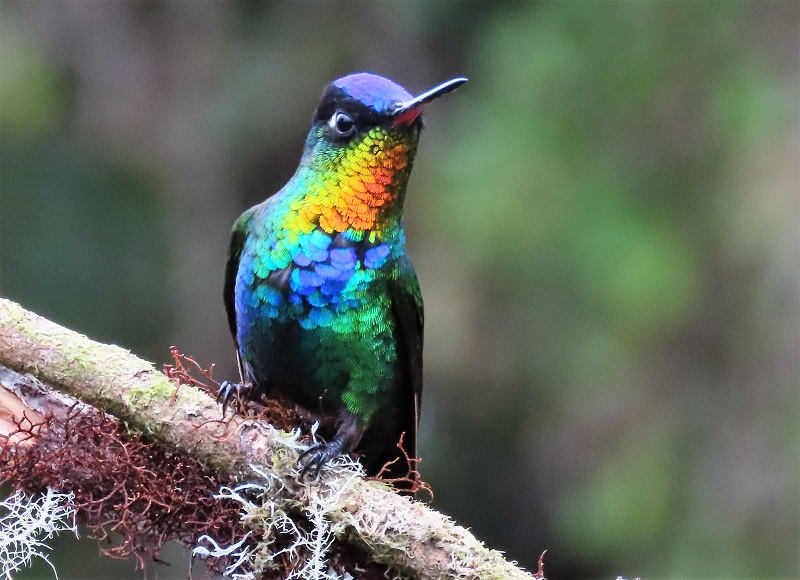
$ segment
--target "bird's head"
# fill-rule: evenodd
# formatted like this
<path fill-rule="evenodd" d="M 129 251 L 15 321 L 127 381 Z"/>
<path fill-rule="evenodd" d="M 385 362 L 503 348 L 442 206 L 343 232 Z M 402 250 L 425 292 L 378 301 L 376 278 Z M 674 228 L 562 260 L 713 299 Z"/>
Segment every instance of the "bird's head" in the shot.
<path fill-rule="evenodd" d="M 342 206 L 348 206 L 364 218 L 362 224 L 356 216 L 332 227 L 337 230 L 345 227 L 372 229 L 376 218 L 390 207 L 399 207 L 416 150 L 422 123 L 421 114 L 426 105 L 463 84 L 467 79 L 455 78 L 415 97 L 391 80 L 369 73 L 357 73 L 340 78 L 326 87 L 314 115 L 301 162 L 301 170 L 309 171 L 317 186 L 343 197 Z"/>
<path fill-rule="evenodd" d="M 357 73 L 340 78 L 326 87 L 314 115 L 309 140 L 322 145 L 317 151 L 331 151 L 335 155 L 341 155 L 346 149 L 356 149 L 365 142 L 390 138 L 412 149 L 416 144 L 421 126 L 421 113 L 427 104 L 462 85 L 468 79 L 458 78 L 447 81 L 416 97 L 389 79 L 369 73 Z M 370 137 L 373 128 L 379 130 Z"/>

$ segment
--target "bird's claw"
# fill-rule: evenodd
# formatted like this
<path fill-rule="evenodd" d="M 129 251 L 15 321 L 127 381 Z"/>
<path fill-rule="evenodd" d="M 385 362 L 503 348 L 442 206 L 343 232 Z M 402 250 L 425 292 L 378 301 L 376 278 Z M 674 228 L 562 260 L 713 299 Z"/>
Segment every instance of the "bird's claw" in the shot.
<path fill-rule="evenodd" d="M 224 381 L 217 392 L 216 401 L 222 404 L 222 413 L 224 418 L 228 406 L 231 405 L 232 407 L 241 408 L 244 401 L 248 400 L 250 393 L 252 389 L 252 385 L 245 385 L 241 383 L 233 383 L 228 381 Z"/>
<path fill-rule="evenodd" d="M 304 478 L 309 472 L 313 472 L 314 479 L 317 479 L 323 467 L 330 461 L 341 455 L 342 446 L 339 440 L 335 439 L 328 443 L 318 443 L 305 450 L 298 458 L 298 465 L 301 466 L 301 478 Z"/>

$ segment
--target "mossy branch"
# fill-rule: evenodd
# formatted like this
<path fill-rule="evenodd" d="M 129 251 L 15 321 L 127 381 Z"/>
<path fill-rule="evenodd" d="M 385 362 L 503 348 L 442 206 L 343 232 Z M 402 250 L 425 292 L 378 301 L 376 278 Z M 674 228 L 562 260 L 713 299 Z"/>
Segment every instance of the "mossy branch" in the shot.
<path fill-rule="evenodd" d="M 151 364 L 114 345 L 101 344 L 28 311 L 12 301 L 0 298 L 0 364 L 20 373 L 29 373 L 48 387 L 32 389 L 30 383 L 18 388 L 13 381 L 0 380 L 0 433 L 24 414 L 28 417 L 48 413 L 47 397 L 60 398 L 65 394 L 117 417 L 131 431 L 148 435 L 166 448 L 185 453 L 223 476 L 253 477 L 248 465 L 258 464 L 284 482 L 297 477 L 293 462 L 273 460 L 286 455 L 287 449 L 269 426 L 243 416 L 220 421 L 220 408 L 211 397 L 196 388 L 178 387 Z M 297 481 L 285 488 L 296 495 L 289 499 L 300 512 L 309 499 L 309 489 L 341 485 L 341 478 L 348 479 L 347 490 L 325 514 L 341 540 L 366 550 L 371 560 L 385 565 L 409 578 L 529 578 L 533 577 L 505 559 L 501 553 L 487 548 L 468 531 L 423 504 L 395 494 L 383 484 L 328 471 L 314 484 Z"/>

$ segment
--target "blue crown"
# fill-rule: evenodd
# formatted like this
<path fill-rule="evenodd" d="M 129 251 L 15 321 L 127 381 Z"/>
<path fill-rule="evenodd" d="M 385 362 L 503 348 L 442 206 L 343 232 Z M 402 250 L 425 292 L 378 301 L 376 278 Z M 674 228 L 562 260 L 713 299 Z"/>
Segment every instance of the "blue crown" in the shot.
<path fill-rule="evenodd" d="M 412 95 L 402 87 L 388 79 L 371 73 L 354 73 L 336 80 L 333 85 L 344 91 L 352 97 L 381 114 L 390 113 L 398 104 L 412 99 Z"/>

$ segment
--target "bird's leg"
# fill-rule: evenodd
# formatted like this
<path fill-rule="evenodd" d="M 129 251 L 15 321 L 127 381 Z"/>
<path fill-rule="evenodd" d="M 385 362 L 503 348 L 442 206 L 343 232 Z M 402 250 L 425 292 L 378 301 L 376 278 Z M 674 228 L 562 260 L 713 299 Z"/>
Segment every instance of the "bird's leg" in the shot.
<path fill-rule="evenodd" d="M 305 477 L 306 473 L 313 472 L 315 480 L 324 465 L 333 459 L 352 450 L 356 446 L 362 435 L 362 429 L 356 416 L 348 413 L 338 426 L 336 434 L 331 441 L 314 444 L 300 455 L 297 462 L 301 466 L 301 476 Z"/>
<path fill-rule="evenodd" d="M 250 400 L 253 392 L 253 383 L 248 383 L 245 387 L 244 372 L 241 356 L 237 349 L 236 355 L 238 368 L 241 381 L 237 384 L 227 381 L 223 381 L 217 394 L 216 401 L 222 403 L 222 415 L 225 416 L 227 406 L 233 401 L 240 410 L 244 401 Z"/>
<path fill-rule="evenodd" d="M 243 384 L 245 383 L 232 383 L 228 381 L 224 381 L 221 385 L 216 398 L 217 402 L 222 404 L 222 413 L 224 417 L 229 404 L 233 403 L 234 406 L 241 409 L 243 402 L 252 399 L 253 383 Z"/>

